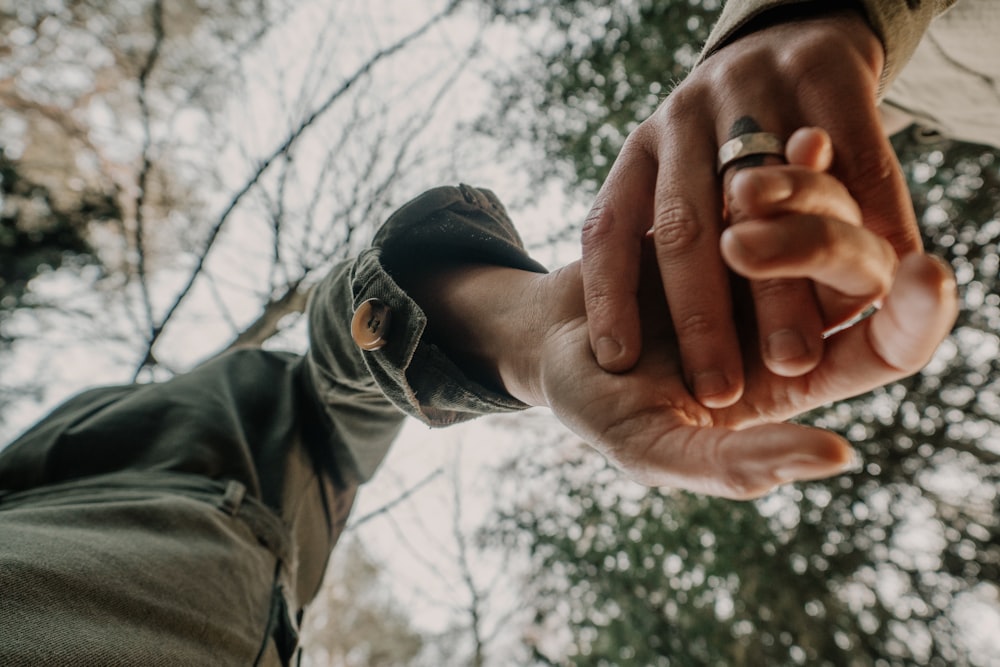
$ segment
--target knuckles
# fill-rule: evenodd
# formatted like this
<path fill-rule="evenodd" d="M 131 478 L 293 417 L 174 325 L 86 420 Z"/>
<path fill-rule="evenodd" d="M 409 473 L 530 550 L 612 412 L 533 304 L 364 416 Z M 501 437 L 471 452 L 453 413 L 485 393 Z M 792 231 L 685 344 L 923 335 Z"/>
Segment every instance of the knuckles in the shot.
<path fill-rule="evenodd" d="M 694 249 L 702 238 L 704 230 L 691 203 L 679 195 L 673 195 L 660 202 L 654 215 L 653 224 L 654 241 L 658 250 L 674 254 L 681 254 Z"/>
<path fill-rule="evenodd" d="M 789 296 L 796 296 L 803 300 L 812 298 L 807 282 L 798 279 L 778 278 L 758 280 L 753 283 L 754 299 L 757 302 L 775 301 L 779 303 L 787 301 Z"/>
<path fill-rule="evenodd" d="M 581 237 L 584 253 L 589 249 L 595 249 L 603 245 L 614 227 L 613 207 L 609 206 L 606 197 L 598 198 L 588 213 L 581 230 Z"/>
<path fill-rule="evenodd" d="M 676 315 L 674 318 L 674 325 L 677 336 L 683 340 L 696 340 L 705 338 L 719 331 L 719 322 L 703 313 L 692 313 L 685 315 Z"/>

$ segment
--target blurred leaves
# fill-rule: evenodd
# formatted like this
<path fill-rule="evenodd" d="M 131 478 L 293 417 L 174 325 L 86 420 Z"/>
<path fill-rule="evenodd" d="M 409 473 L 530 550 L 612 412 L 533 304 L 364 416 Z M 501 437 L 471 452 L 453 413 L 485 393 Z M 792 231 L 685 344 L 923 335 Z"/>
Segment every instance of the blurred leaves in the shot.
<path fill-rule="evenodd" d="M 92 263 L 96 261 L 93 250 L 85 237 L 85 231 L 91 221 L 120 219 L 120 213 L 113 198 L 103 193 L 91 191 L 80 192 L 79 201 L 69 208 L 63 208 L 45 185 L 29 181 L 18 173 L 16 164 L 7 158 L 0 147 L 0 319 L 4 312 L 31 305 L 26 299 L 29 282 L 41 273 L 57 269 L 66 264 Z M 0 327 L 0 345 L 6 340 L 2 327 Z"/>
<path fill-rule="evenodd" d="M 980 146 L 925 142 L 908 133 L 895 139 L 928 244 L 955 267 L 964 302 L 956 332 L 925 371 L 901 383 L 817 411 L 803 420 L 839 431 L 856 444 L 864 462 L 857 471 L 827 482 L 798 485 L 751 504 L 635 488 L 597 457 L 571 443 L 537 444 L 504 475 L 497 516 L 482 539 L 532 556 L 524 603 L 536 617 L 522 635 L 537 664 L 612 665 L 987 665 L 992 658 L 979 625 L 1000 620 L 1000 512 L 1000 449 L 998 245 L 1000 241 L 1000 155 Z M 335 5 L 307 19 L 330 29 L 302 48 L 305 64 L 285 62 L 282 49 L 256 50 L 293 15 L 295 3 L 272 0 L 144 2 L 69 0 L 35 3 L 0 0 L 0 280 L 0 317 L 31 304 L 33 278 L 93 264 L 119 300 L 113 308 L 89 301 L 88 285 L 64 298 L 63 309 L 84 311 L 94 321 L 92 335 L 114 339 L 134 364 L 184 281 L 194 274 L 208 308 L 187 319 L 175 351 L 198 343 L 217 350 L 263 317 L 274 332 L 289 314 L 271 305 L 298 300 L 322 267 L 361 248 L 372 223 L 442 170 L 427 169 L 419 140 L 472 49 L 442 59 L 416 58 L 427 69 L 387 95 L 366 72 L 364 63 L 393 44 L 389 37 L 355 49 Z M 478 126 L 506 143 L 530 141 L 537 157 L 523 166 L 540 184 L 558 177 L 583 198 L 596 192 L 627 134 L 652 111 L 692 64 L 721 5 L 713 1 L 480 0 L 488 15 L 518 27 L 531 53 L 514 74 L 499 68 L 493 76 L 497 106 Z M 386 664 L 405 663 L 421 646 L 392 603 L 374 594 L 372 608 L 327 619 L 324 626 L 375 636 L 381 611 L 402 652 L 385 658 Z M 358 554 L 331 595 L 356 602 L 381 586 L 371 564 Z M 202 271 L 205 231 L 227 221 L 231 204 L 235 230 Z M 325 122 L 305 122 L 348 81 Z M 264 92 L 274 104 L 255 115 L 244 102 Z M 370 642 L 354 656 L 372 661 L 378 646 Z M 236 314 L 233 304 L 248 293 L 252 304 Z M 211 338 L 205 322 L 228 324 Z M 5 368 L 2 393 L 16 391 Z M 75 340 L 87 338 L 79 327 L 64 327 Z"/>
<path fill-rule="evenodd" d="M 755 503 L 737 503 L 664 490 L 648 491 L 622 481 L 600 458 L 567 442 L 553 446 L 558 453 L 517 460 L 508 472 L 513 483 L 485 540 L 532 553 L 532 573 L 525 590 L 537 610 L 534 632 L 528 632 L 538 664 L 609 665 L 987 665 L 994 661 L 1000 612 L 1000 367 L 1000 299 L 997 280 L 1000 233 L 1000 153 L 984 147 L 928 140 L 927 134 L 910 130 L 894 138 L 928 246 L 956 269 L 963 305 L 956 329 L 927 369 L 909 379 L 805 415 L 801 421 L 840 432 L 857 446 L 863 462 L 856 471 L 832 480 L 785 488 Z M 690 65 L 718 6 L 685 0 L 618 3 L 613 9 L 596 3 L 552 0 L 544 3 L 494 3 L 498 11 L 512 21 L 537 21 L 550 27 L 551 35 L 523 71 L 500 82 L 499 127 L 516 118 L 510 140 L 532 140 L 549 161 L 535 166 L 540 176 L 565 175 L 588 194 L 597 190 L 626 134 L 656 107 L 662 94 Z"/>
<path fill-rule="evenodd" d="M 479 130 L 508 142 L 527 140 L 537 147 L 537 161 L 527 165 L 540 181 L 558 177 L 584 197 L 593 196 L 604 180 L 627 135 L 654 110 L 694 63 L 723 5 L 718 0 L 624 0 L 613 4 L 591 0 L 482 0 L 497 16 L 526 27 L 529 54 L 514 74 L 494 79 L 498 103 L 494 112 L 480 122 Z"/>
<path fill-rule="evenodd" d="M 359 251 L 388 211 L 439 179 L 451 157 L 435 123 L 443 111 L 455 115 L 460 107 L 445 101 L 476 51 L 475 29 L 449 40 L 442 34 L 459 3 L 436 0 L 413 7 L 401 18 L 369 3 L 326 3 L 315 0 L 112 0 L 52 0 L 44 3 L 0 2 L 0 137 L 5 175 L 3 244 L 20 244 L 17 263 L 4 261 L 4 280 L 22 295 L 4 313 L 3 335 L 11 340 L 9 355 L 2 357 L 0 396 L 17 396 L 30 386 L 56 388 L 58 397 L 86 382 L 163 379 L 231 346 L 274 344 L 301 350 L 304 340 L 300 315 L 312 286 L 333 263 Z M 17 233 L 44 234 L 49 254 L 29 253 Z M 74 381 L 63 377 L 81 366 L 64 358 L 86 359 L 97 371 Z M 50 303 L 45 314 L 21 306 Z"/>

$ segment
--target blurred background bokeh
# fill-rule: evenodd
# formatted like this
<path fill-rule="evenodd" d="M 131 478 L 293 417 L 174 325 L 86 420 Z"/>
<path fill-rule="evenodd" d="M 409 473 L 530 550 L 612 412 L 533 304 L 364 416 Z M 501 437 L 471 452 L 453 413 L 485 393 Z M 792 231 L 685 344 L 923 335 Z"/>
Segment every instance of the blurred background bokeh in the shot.
<path fill-rule="evenodd" d="M 304 350 L 302 310 L 311 287 L 333 263 L 360 250 L 390 210 L 430 186 L 461 181 L 490 187 L 506 202 L 533 253 L 550 266 L 575 258 L 582 217 L 625 138 L 693 64 L 721 4 L 711 0 L 408 0 L 0 0 L 0 438 L 4 443 L 69 394 L 96 384 L 162 380 L 238 344 Z M 928 245 L 956 269 L 963 305 L 955 331 L 923 373 L 867 395 L 817 410 L 801 420 L 836 430 L 856 445 L 862 463 L 838 479 L 786 487 L 757 502 L 734 502 L 633 485 L 537 411 L 433 433 L 412 423 L 377 476 L 365 489 L 320 595 L 305 622 L 306 664 L 318 666 L 699 665 L 999 665 L 1000 661 L 1000 395 L 998 391 L 1000 156 L 985 147 L 948 142 L 911 127 L 893 138 Z"/>

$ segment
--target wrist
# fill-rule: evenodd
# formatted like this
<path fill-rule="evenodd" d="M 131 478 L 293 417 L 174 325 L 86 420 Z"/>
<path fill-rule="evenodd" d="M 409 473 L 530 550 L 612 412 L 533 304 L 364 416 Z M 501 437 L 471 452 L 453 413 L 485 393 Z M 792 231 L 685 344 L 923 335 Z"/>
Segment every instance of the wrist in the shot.
<path fill-rule="evenodd" d="M 424 342 L 437 346 L 472 380 L 494 391 L 502 391 L 529 405 L 543 405 L 542 398 L 537 390 L 541 347 L 550 308 L 549 275 L 495 265 L 459 265 L 440 267 L 428 275 L 411 275 L 397 279 L 425 313 L 428 323 L 423 335 Z"/>
<path fill-rule="evenodd" d="M 877 33 L 869 22 L 862 6 L 856 2 L 845 1 L 831 2 L 823 1 L 783 5 L 767 10 L 751 19 L 715 45 L 710 54 L 712 58 L 725 53 L 730 57 L 756 53 L 769 53 L 771 61 L 778 65 L 796 68 L 805 75 L 814 75 L 824 67 L 840 67 L 841 59 L 849 54 L 859 58 L 870 74 L 873 86 L 877 88 L 885 62 L 884 47 Z"/>
<path fill-rule="evenodd" d="M 857 0 L 813 0 L 788 4 L 781 4 L 764 10 L 751 18 L 738 28 L 716 47 L 717 50 L 747 35 L 778 25 L 808 21 L 829 19 L 844 15 L 857 17 L 864 20 L 865 15 L 863 6 Z"/>

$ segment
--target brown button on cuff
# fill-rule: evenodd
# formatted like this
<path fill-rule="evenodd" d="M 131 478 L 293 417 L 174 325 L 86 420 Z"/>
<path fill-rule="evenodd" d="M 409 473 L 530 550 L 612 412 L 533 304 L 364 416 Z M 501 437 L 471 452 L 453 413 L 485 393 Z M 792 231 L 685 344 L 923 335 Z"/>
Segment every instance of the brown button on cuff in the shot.
<path fill-rule="evenodd" d="M 371 351 L 379 349 L 387 344 L 387 336 L 391 319 L 391 309 L 381 301 L 373 298 L 365 301 L 358 306 L 354 313 L 351 325 L 352 338 L 361 349 Z"/>

